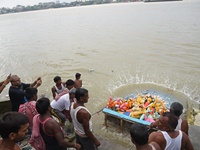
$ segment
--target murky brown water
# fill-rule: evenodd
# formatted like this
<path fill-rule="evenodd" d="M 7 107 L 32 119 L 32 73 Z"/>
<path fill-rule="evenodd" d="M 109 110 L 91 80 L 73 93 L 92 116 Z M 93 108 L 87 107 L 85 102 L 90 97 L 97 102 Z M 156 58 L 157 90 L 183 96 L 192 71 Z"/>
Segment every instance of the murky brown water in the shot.
<path fill-rule="evenodd" d="M 43 78 L 43 83 L 39 90 L 39 94 L 44 94 L 52 100 L 51 87 L 54 85 L 53 78 L 57 75 L 61 76 L 64 82 L 68 79 L 73 79 L 76 72 L 82 73 L 83 87 L 88 89 L 90 98 L 87 106 L 92 114 L 105 106 L 110 96 L 117 97 L 124 97 L 147 89 L 156 91 L 167 98 L 171 101 L 181 101 L 186 108 L 189 100 L 190 106 L 193 101 L 200 102 L 200 79 L 199 81 L 200 69 L 200 2 L 183 2 L 144 3 L 143 2 L 114 4 L 56 9 L 38 11 L 15 14 L 0 15 L 0 74 L 1 80 L 5 79 L 8 74 L 17 74 L 23 82 L 28 83 L 33 81 L 39 76 Z M 128 147 L 131 146 L 130 138 L 124 135 L 107 130 L 103 127 L 104 115 L 93 115 L 93 121 L 95 133 L 97 135 Z M 5 99 L 9 87 L 8 85 L 1 95 L 1 100 Z"/>

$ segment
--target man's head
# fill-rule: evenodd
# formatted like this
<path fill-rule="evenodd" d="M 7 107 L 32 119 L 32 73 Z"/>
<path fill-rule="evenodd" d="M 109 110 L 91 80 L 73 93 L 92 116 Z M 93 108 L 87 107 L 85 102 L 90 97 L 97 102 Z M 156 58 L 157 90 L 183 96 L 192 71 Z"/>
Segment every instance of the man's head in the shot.
<path fill-rule="evenodd" d="M 19 77 L 16 75 L 12 75 L 10 78 L 12 79 L 10 81 L 13 86 L 17 86 L 21 85 L 21 81 Z"/>
<path fill-rule="evenodd" d="M 19 142 L 25 139 L 25 135 L 28 131 L 29 121 L 29 117 L 21 113 L 17 112 L 9 112 L 5 114 L 0 121 L 0 134 L 3 139 L 9 139 L 15 142 Z"/>
<path fill-rule="evenodd" d="M 69 91 L 70 90 L 74 87 L 75 82 L 71 79 L 70 79 L 66 81 L 66 89 L 67 87 Z"/>
<path fill-rule="evenodd" d="M 28 87 L 27 89 L 26 87 L 25 93 L 25 97 L 26 97 L 28 101 L 33 100 L 35 100 L 36 102 L 37 98 L 37 94 L 38 90 L 37 89 L 32 87 Z"/>
<path fill-rule="evenodd" d="M 169 112 L 165 112 L 161 115 L 163 116 L 160 116 L 158 124 L 158 129 L 162 130 L 163 131 L 173 131 L 175 130 L 178 123 L 178 119 L 177 118 L 173 113 Z"/>
<path fill-rule="evenodd" d="M 170 109 L 170 113 L 171 111 L 174 115 L 179 117 L 181 115 L 183 111 L 183 105 L 182 104 L 178 102 L 175 102 L 171 104 Z"/>
<path fill-rule="evenodd" d="M 75 75 L 76 79 L 80 79 L 81 75 L 80 73 L 76 73 Z"/>
<path fill-rule="evenodd" d="M 75 95 L 76 100 L 82 102 L 83 103 L 87 103 L 88 101 L 89 96 L 88 95 L 88 90 L 87 90 L 83 88 L 80 88 L 76 90 Z"/>
<path fill-rule="evenodd" d="M 61 82 L 61 77 L 60 76 L 56 76 L 55 78 L 54 76 L 54 81 L 56 84 L 60 84 L 62 81 Z"/>
<path fill-rule="evenodd" d="M 149 135 L 148 134 L 148 130 L 146 126 L 142 124 L 136 123 L 135 123 L 131 125 L 130 132 L 132 142 L 140 146 L 144 145 L 148 143 L 148 139 Z"/>
<path fill-rule="evenodd" d="M 36 107 L 37 111 L 40 115 L 44 115 L 46 113 L 48 113 L 46 112 L 51 110 L 50 104 L 50 100 L 47 98 L 42 98 L 40 99 L 36 102 Z"/>
<path fill-rule="evenodd" d="M 73 100 L 71 99 L 75 98 L 75 94 L 76 90 L 77 89 L 73 88 L 69 91 L 70 100 Z"/>

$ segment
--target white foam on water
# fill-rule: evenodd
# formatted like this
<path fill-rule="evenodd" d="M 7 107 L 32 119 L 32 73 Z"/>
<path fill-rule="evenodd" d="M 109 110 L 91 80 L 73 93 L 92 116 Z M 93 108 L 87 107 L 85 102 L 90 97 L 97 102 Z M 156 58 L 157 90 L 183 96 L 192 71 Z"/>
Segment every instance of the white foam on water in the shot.
<path fill-rule="evenodd" d="M 121 89 L 126 86 L 130 86 L 134 85 L 137 89 L 137 86 L 142 85 L 151 85 L 160 86 L 164 88 L 169 89 L 175 92 L 178 92 L 184 95 L 189 99 L 197 102 L 200 103 L 200 94 L 199 96 L 200 91 L 199 86 L 198 75 L 197 73 L 192 76 L 193 77 L 189 76 L 182 77 L 182 79 L 178 78 L 180 76 L 174 77 L 167 76 L 169 75 L 169 72 L 166 72 L 162 74 L 159 74 L 155 73 L 152 75 L 148 73 L 141 73 L 141 71 L 137 71 L 137 73 L 136 74 L 132 74 L 128 71 L 126 69 L 126 72 L 122 72 L 117 75 L 119 76 L 117 76 L 110 81 L 108 90 L 110 93 L 111 94 L 117 90 Z"/>

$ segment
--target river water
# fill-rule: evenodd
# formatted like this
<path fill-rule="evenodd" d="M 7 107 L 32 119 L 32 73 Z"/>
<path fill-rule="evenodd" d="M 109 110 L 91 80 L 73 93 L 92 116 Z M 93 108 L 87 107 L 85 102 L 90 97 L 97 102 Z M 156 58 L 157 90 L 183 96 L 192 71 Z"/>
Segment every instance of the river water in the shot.
<path fill-rule="evenodd" d="M 180 2 L 171 2 L 149 3 L 137 2 L 87 6 L 44 10 L 2 15 L 0 17 L 0 74 L 1 80 L 5 79 L 8 74 L 17 74 L 25 84 L 33 81 L 40 76 L 43 82 L 39 90 L 39 95 L 43 94 L 52 100 L 51 87 L 54 85 L 53 78 L 58 75 L 62 77 L 63 81 L 69 79 L 73 79 L 76 72 L 82 73 L 83 87 L 89 90 L 89 101 L 86 105 L 92 114 L 105 106 L 111 96 L 115 98 L 128 96 L 149 89 L 149 91 L 156 91 L 171 101 L 179 101 L 183 103 L 185 107 L 191 102 L 200 102 L 200 79 L 199 81 L 200 69 L 200 1 L 182 1 Z M 93 116 L 94 133 L 99 136 L 121 144 L 128 147 L 131 145 L 130 137 L 125 135 L 113 132 L 103 127 L 104 118 L 103 114 Z M 9 86 L 8 85 L 1 95 L 3 101 L 8 93 Z"/>

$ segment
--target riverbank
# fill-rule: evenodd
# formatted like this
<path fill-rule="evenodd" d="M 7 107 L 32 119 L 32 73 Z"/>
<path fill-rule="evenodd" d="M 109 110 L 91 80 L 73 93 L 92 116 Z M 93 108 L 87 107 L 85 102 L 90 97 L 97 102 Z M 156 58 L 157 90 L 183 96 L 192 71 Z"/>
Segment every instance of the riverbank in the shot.
<path fill-rule="evenodd" d="M 137 2 L 143 2 L 143 0 L 128 0 L 130 1 L 123 0 L 119 0 L 115 1 L 111 0 L 92 0 L 88 1 L 84 1 L 86 2 L 80 1 L 76 1 L 69 3 L 57 3 L 53 2 L 39 3 L 38 5 L 30 6 L 29 5 L 25 7 L 26 6 L 20 5 L 16 5 L 18 6 L 11 8 L 13 9 L 2 7 L 4 8 L 0 8 L 0 15 L 2 14 L 15 13 L 31 11 L 42 10 L 49 9 L 53 9 L 69 7 L 83 6 L 94 5 L 107 4 L 116 3 L 120 3 Z"/>

